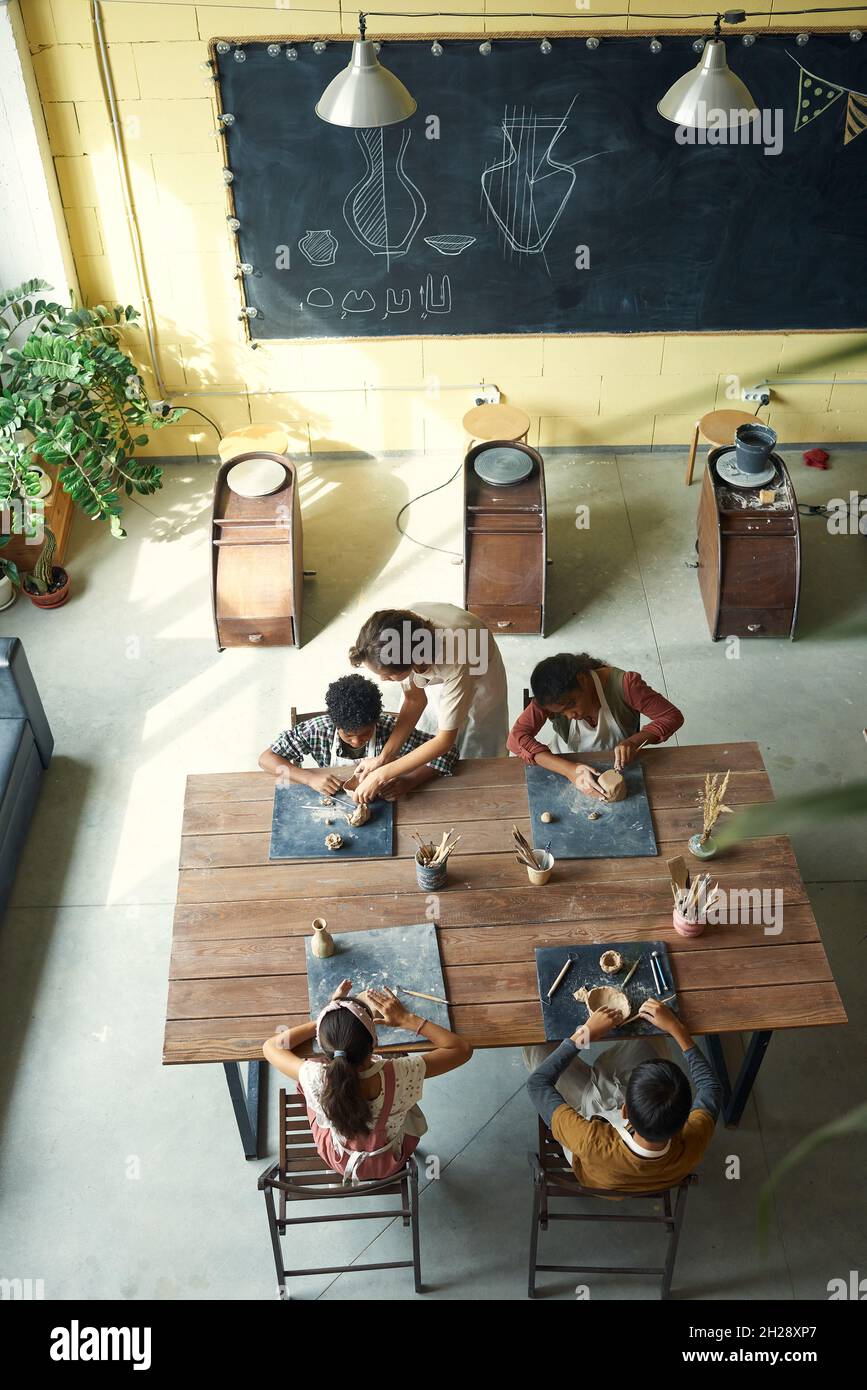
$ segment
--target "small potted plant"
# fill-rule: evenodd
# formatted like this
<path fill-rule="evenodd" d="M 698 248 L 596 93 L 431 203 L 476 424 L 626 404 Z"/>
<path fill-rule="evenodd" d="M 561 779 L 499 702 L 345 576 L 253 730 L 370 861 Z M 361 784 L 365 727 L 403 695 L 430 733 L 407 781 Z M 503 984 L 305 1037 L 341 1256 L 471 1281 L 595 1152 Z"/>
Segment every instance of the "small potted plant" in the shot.
<path fill-rule="evenodd" d="M 731 774 L 729 769 L 724 777 L 717 773 L 706 775 L 704 785 L 696 800 L 702 811 L 703 830 L 689 839 L 688 848 L 693 856 L 702 860 L 710 859 L 717 853 L 718 847 L 713 837 L 713 830 L 721 814 L 731 813 L 731 808 L 724 804 L 724 798 Z"/>
<path fill-rule="evenodd" d="M 21 580 L 17 565 L 13 561 L 0 557 L 0 612 L 6 609 L 14 603 L 20 586 Z M 10 536 L 0 536 L 0 550 L 9 543 Z"/>
<path fill-rule="evenodd" d="M 56 540 L 50 529 L 45 527 L 43 545 L 33 571 L 24 577 L 23 586 L 34 605 L 40 608 L 56 608 L 65 603 L 69 596 L 70 583 L 68 574 L 62 567 L 54 565 L 54 558 L 56 547 Z"/>

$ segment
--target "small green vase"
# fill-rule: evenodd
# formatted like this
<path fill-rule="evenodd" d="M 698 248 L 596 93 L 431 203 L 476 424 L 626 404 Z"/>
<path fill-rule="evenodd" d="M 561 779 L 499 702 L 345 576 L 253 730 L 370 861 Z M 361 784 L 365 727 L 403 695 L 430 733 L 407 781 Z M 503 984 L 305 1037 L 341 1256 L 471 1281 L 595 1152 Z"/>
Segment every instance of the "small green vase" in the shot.
<path fill-rule="evenodd" d="M 718 847 L 711 836 L 702 844 L 700 834 L 695 834 L 688 840 L 688 848 L 691 854 L 696 858 L 700 860 L 708 860 L 714 858 L 718 851 Z"/>

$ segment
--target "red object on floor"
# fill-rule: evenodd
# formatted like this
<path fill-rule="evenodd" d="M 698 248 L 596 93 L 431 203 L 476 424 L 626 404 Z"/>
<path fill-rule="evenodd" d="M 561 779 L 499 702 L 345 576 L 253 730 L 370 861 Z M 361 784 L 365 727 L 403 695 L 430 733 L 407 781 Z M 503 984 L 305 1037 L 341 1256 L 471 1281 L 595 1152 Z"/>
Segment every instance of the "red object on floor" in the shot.
<path fill-rule="evenodd" d="M 803 456 L 804 462 L 807 466 L 823 470 L 827 470 L 830 466 L 829 461 L 830 455 L 824 450 L 820 448 L 816 448 L 804 452 Z"/>

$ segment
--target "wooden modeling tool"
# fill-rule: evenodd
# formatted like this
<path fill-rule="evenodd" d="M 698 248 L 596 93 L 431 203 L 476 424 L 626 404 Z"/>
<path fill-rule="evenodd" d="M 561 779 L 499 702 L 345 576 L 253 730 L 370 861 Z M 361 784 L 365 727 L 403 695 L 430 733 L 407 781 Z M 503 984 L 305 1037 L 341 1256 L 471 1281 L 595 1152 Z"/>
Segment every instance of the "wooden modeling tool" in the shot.
<path fill-rule="evenodd" d="M 573 963 L 573 959 L 570 955 L 569 957 L 547 992 L 547 998 L 549 1002 L 553 995 L 562 983 Z"/>
<path fill-rule="evenodd" d="M 689 883 L 689 876 L 683 856 L 677 856 L 667 860 L 667 866 L 671 881 L 675 888 L 686 889 Z"/>
<path fill-rule="evenodd" d="M 639 966 L 641 958 L 639 957 L 631 966 L 620 987 L 624 989 Z"/>
<path fill-rule="evenodd" d="M 397 992 L 415 997 L 426 999 L 432 1002 L 436 1002 L 448 1005 L 449 1001 L 443 998 L 426 993 L 412 990 L 399 986 L 395 986 Z"/>

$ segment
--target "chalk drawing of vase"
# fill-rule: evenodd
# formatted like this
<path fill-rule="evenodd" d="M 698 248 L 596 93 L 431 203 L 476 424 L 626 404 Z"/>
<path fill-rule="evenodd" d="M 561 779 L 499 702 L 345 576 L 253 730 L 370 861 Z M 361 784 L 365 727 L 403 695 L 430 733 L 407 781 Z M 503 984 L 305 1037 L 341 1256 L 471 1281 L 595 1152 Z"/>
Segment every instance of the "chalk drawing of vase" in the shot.
<path fill-rule="evenodd" d="M 576 182 L 575 167 L 556 159 L 554 151 L 555 146 L 566 127 L 575 98 L 562 118 L 538 116 L 531 110 L 505 112 L 500 127 L 502 134 L 501 158 L 484 168 L 480 181 L 483 197 L 504 239 L 505 247 L 521 254 L 544 254 L 547 243 L 562 215 Z"/>
<path fill-rule="evenodd" d="M 334 265 L 339 243 L 329 229 L 321 230 L 308 230 L 305 236 L 298 241 L 299 248 L 311 265 L 318 266 Z"/>
<path fill-rule="evenodd" d="M 386 144 L 387 129 L 356 130 L 356 139 L 365 158 L 365 173 L 346 195 L 343 206 L 344 219 L 353 236 L 374 256 L 385 256 L 390 265 L 390 259 L 406 255 L 427 214 L 427 205 L 421 192 L 406 172 L 404 163 L 411 132 L 405 128 L 400 131 L 399 148 L 394 152 L 394 136 L 390 138 L 391 151 Z"/>

